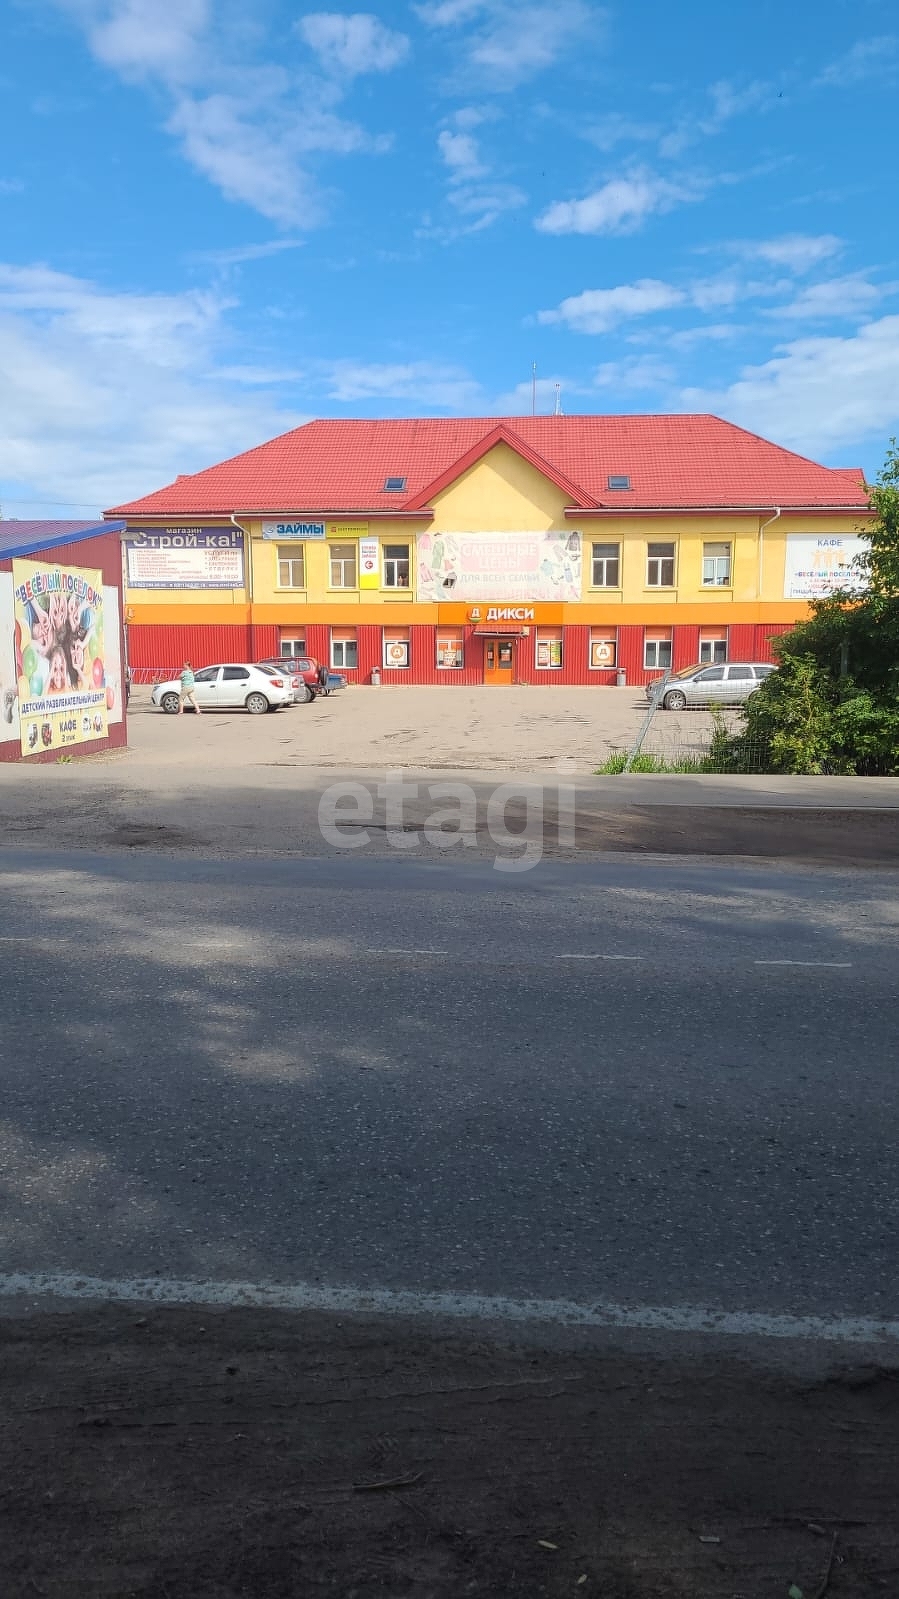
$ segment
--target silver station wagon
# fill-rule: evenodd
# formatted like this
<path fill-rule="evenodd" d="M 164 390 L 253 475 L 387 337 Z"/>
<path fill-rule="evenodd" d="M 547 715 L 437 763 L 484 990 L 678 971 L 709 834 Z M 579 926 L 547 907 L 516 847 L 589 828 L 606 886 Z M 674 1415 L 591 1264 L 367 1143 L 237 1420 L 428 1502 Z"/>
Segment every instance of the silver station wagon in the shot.
<path fill-rule="evenodd" d="M 662 707 L 667 710 L 680 711 L 688 707 L 702 707 L 717 704 L 738 704 L 746 700 L 777 667 L 769 663 L 727 663 L 729 664 L 697 665 L 682 670 L 665 679 L 657 678 L 646 685 L 646 696 L 649 701 L 660 699 Z"/>

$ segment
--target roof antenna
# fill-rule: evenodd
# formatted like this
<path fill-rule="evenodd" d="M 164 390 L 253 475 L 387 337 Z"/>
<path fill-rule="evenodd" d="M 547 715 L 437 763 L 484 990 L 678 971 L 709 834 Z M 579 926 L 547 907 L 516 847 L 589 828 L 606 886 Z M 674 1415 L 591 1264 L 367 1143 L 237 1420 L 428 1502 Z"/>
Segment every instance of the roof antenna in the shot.
<path fill-rule="evenodd" d="M 537 371 L 537 365 L 535 361 L 532 366 L 532 416 L 536 416 Z"/>
<path fill-rule="evenodd" d="M 562 416 L 561 391 L 561 383 L 557 381 L 554 385 L 555 393 L 555 397 L 554 416 Z"/>

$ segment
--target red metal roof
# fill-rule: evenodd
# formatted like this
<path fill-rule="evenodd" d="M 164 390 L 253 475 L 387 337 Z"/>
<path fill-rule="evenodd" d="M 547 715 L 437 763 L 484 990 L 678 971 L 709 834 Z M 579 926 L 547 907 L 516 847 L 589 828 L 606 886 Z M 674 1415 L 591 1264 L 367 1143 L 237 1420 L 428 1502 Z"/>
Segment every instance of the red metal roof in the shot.
<path fill-rule="evenodd" d="M 107 515 L 180 519 L 244 513 L 411 514 L 426 509 L 428 499 L 470 466 L 494 442 L 504 441 L 552 478 L 577 508 L 622 511 L 705 508 L 831 507 L 863 510 L 867 504 L 861 469 L 829 469 L 711 415 L 591 416 L 314 421 L 226 461 L 189 476 L 140 499 L 113 508 Z M 608 491 L 609 476 L 628 475 L 631 491 Z M 406 478 L 402 493 L 383 491 L 386 478 Z"/>
<path fill-rule="evenodd" d="M 91 522 L 64 520 L 11 520 L 0 522 L 0 558 L 5 560 L 39 553 L 43 549 L 53 548 L 86 541 L 124 529 L 125 523 Z"/>

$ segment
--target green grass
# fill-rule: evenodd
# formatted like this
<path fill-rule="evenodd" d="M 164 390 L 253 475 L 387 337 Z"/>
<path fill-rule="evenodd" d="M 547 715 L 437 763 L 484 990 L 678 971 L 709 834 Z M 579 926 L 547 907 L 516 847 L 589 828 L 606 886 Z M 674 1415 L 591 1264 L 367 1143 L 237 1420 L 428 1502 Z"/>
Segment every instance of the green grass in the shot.
<path fill-rule="evenodd" d="M 631 773 L 642 774 L 699 774 L 709 770 L 707 760 L 698 756 L 685 756 L 672 761 L 667 761 L 660 757 L 650 754 L 640 753 L 635 758 L 629 769 Z M 629 757 L 626 751 L 619 751 L 609 755 L 603 763 L 595 770 L 594 775 L 622 775 Z"/>

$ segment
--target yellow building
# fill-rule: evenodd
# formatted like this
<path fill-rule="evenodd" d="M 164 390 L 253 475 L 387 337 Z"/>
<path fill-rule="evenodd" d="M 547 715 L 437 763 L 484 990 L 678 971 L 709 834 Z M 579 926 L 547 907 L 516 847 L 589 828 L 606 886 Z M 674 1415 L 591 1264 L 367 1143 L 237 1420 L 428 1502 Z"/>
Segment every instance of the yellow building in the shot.
<path fill-rule="evenodd" d="M 124 557 L 131 666 L 163 670 L 179 664 L 309 653 L 358 681 L 435 683 L 610 683 L 623 671 L 629 683 L 700 661 L 770 659 L 770 639 L 806 614 L 809 601 L 842 581 L 869 516 L 862 471 L 823 467 L 711 416 L 587 417 L 315 422 L 106 514 L 128 520 Z"/>

